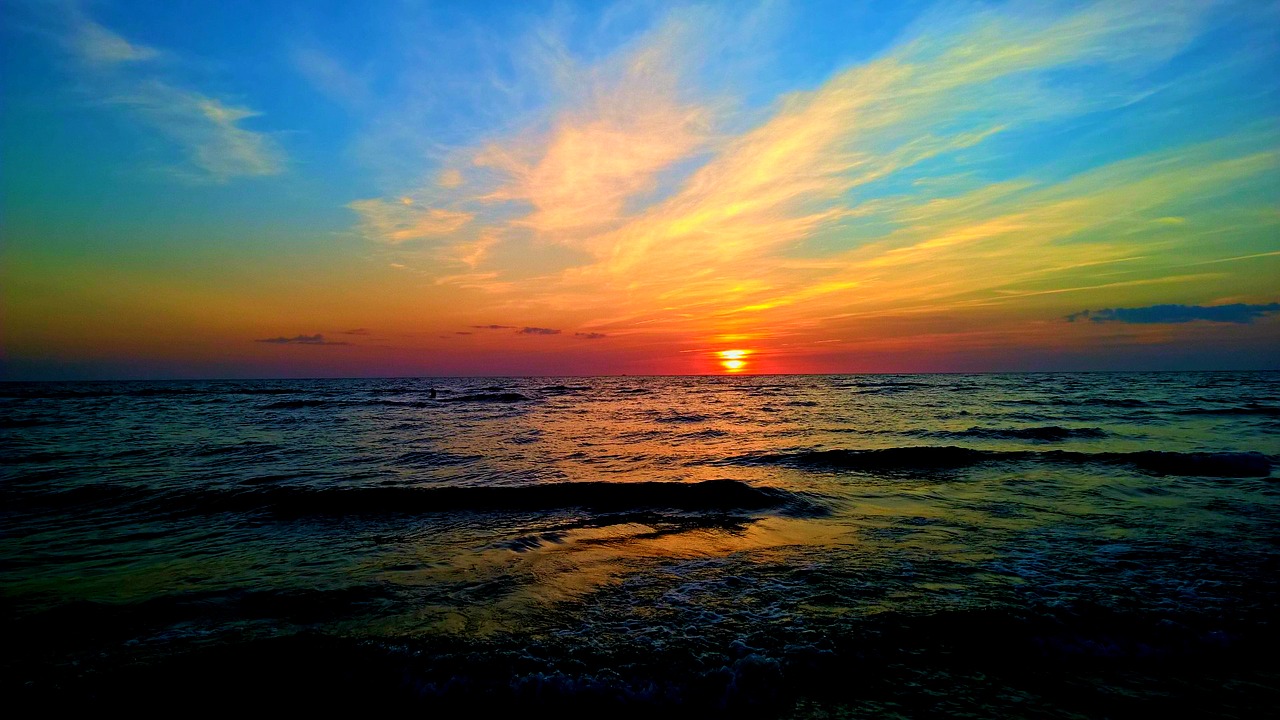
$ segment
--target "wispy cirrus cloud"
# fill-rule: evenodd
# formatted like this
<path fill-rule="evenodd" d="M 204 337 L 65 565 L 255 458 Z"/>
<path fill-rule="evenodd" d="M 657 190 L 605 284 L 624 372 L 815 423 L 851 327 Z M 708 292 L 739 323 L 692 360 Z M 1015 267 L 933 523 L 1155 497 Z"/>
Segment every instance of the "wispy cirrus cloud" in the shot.
<path fill-rule="evenodd" d="M 284 153 L 270 136 L 242 128 L 240 123 L 259 114 L 251 109 L 226 105 L 214 98 L 157 81 L 130 81 L 112 94 L 103 98 L 106 102 L 127 108 L 138 118 L 182 147 L 188 158 L 205 179 L 223 182 L 235 177 L 276 175 L 284 170 Z"/>
<path fill-rule="evenodd" d="M 157 59 L 162 55 L 157 49 L 133 43 L 81 14 L 73 13 L 71 23 L 71 29 L 65 40 L 72 50 L 87 62 L 103 64 L 130 63 Z"/>
<path fill-rule="evenodd" d="M 425 208 L 417 206 L 411 198 L 406 197 L 390 203 L 379 199 L 362 200 L 351 203 L 350 207 L 361 215 L 367 235 L 394 244 L 408 241 L 435 238 L 448 238 L 463 227 L 475 216 L 471 213 L 437 208 Z"/>
<path fill-rule="evenodd" d="M 716 142 L 716 117 L 722 110 L 719 100 L 693 97 L 686 87 L 687 76 L 706 53 L 705 23 L 723 20 L 702 8 L 673 11 L 642 39 L 589 64 L 574 57 L 551 25 L 538 25 L 531 42 L 519 43 L 511 61 L 530 69 L 529 85 L 540 88 L 550 100 L 547 108 L 528 115 L 498 136 L 450 148 L 434 147 L 433 154 L 440 165 L 429 183 L 406 188 L 394 198 L 362 199 L 348 205 L 360 215 L 360 227 L 368 238 L 393 244 L 405 238 L 397 235 L 414 224 L 414 218 L 436 215 L 477 220 L 477 227 L 441 226 L 432 260 L 440 265 L 474 269 L 494 247 L 536 242 L 571 247 L 628 219 L 628 205 L 670 183 L 663 175 Z M 474 276 L 466 271 L 457 277 L 469 280 Z M 500 83 L 492 88 L 500 96 Z"/>
<path fill-rule="evenodd" d="M 1096 310 L 1085 310 L 1067 315 L 1065 319 L 1070 322 L 1087 321 L 1098 323 L 1173 324 L 1192 322 L 1203 322 L 1247 324 L 1267 316 L 1280 313 L 1280 303 L 1258 304 L 1235 303 L 1231 304 L 1210 306 L 1169 304 L 1130 308 L 1111 308 Z"/>
<path fill-rule="evenodd" d="M 76 6 L 67 6 L 62 41 L 90 82 L 84 84 L 99 102 L 124 109 L 141 124 L 165 137 L 184 152 L 194 171 L 180 170 L 177 174 L 188 179 L 224 182 L 234 177 L 276 175 L 284 170 L 285 155 L 277 141 L 269 135 L 245 128 L 243 122 L 260 114 L 252 109 L 232 104 L 169 80 L 175 63 L 159 49 L 130 41 L 95 21 Z"/>
<path fill-rule="evenodd" d="M 339 104 L 352 108 L 358 108 L 366 105 L 373 99 L 367 78 L 343 65 L 339 60 L 314 47 L 299 47 L 294 49 L 290 56 L 296 70 L 320 93 Z"/>
<path fill-rule="evenodd" d="M 521 133 L 515 137 L 486 145 L 471 159 L 474 166 L 496 170 L 503 183 L 482 198 L 488 201 L 513 201 L 531 204 L 533 211 L 512 221 L 515 226 L 529 228 L 542 237 L 556 235 L 560 241 L 607 227 L 621 218 L 626 201 L 654 187 L 657 173 L 703 147 L 709 138 L 710 110 L 696 105 L 681 103 L 677 89 L 679 74 L 659 48 L 647 48 L 632 55 L 618 58 L 600 68 L 582 70 L 590 93 L 555 119 L 551 130 Z"/>
<path fill-rule="evenodd" d="M 567 322 L 675 336 L 818 342 L 819 327 L 855 343 L 872 331 L 872 318 L 911 317 L 938 333 L 959 313 L 993 318 L 1103 292 L 1149 301 L 1170 288 L 1212 288 L 1226 271 L 1187 271 L 1186 265 L 1215 261 L 1210 236 L 1262 237 L 1279 223 L 1248 194 L 1210 210 L 1201 201 L 1262 184 L 1280 169 L 1277 134 L 1264 123 L 1234 128 L 1228 136 L 1195 138 L 1040 167 L 1014 158 L 1022 141 L 1045 125 L 1070 123 L 1142 104 L 1177 83 L 1183 93 L 1223 77 L 1211 68 L 1171 69 L 1169 64 L 1218 23 L 1215 7 L 1199 3 L 1132 2 L 1049 8 L 996 7 L 924 18 L 880 54 L 837 70 L 818 86 L 781 95 L 768 107 L 744 109 L 688 80 L 683 62 L 707 35 L 707 15 L 673 16 L 621 50 L 585 65 L 560 48 L 542 67 L 583 87 L 495 135 L 438 153 L 441 167 L 422 173 L 439 181 L 404 190 L 412 205 L 468 217 L 441 232 L 439 282 L 482 290 L 495 309 L 566 314 Z M 408 226 L 374 222 L 394 198 L 353 203 L 370 235 L 385 242 Z"/>

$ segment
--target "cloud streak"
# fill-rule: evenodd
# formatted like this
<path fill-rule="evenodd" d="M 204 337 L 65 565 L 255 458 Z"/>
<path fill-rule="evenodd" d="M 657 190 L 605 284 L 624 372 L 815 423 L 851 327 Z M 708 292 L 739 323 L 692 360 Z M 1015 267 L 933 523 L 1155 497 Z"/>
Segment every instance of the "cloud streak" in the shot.
<path fill-rule="evenodd" d="M 291 55 L 291 59 L 297 71 L 319 92 L 335 102 L 350 108 L 359 108 L 369 103 L 372 97 L 367 79 L 359 74 L 350 70 L 333 57 L 315 48 L 309 47 L 301 47 L 295 49 Z"/>
<path fill-rule="evenodd" d="M 276 175 L 283 171 L 286 156 L 277 141 L 268 135 L 245 128 L 242 123 L 261 114 L 249 108 L 231 104 L 165 79 L 175 65 L 158 49 L 131 42 L 75 9 L 68 13 L 64 43 L 90 81 L 87 86 L 100 102 L 124 109 L 143 126 L 167 138 L 184 152 L 197 173 L 182 172 L 183 177 L 225 182 L 235 177 Z"/>
<path fill-rule="evenodd" d="M 1150 308 L 1173 300 L 1210 303 L 1224 297 L 1255 303 L 1271 298 L 1259 268 L 1270 260 L 1280 219 L 1263 199 L 1280 171 L 1280 134 L 1265 120 L 1192 131 L 1172 121 L 1231 83 L 1228 58 L 1208 58 L 1200 45 L 1230 13 L 1210 3 L 1136 2 L 1049 6 L 1008 5 L 927 12 L 890 43 L 785 92 L 751 96 L 715 38 L 762 38 L 758 22 L 718 8 L 675 9 L 611 50 L 571 40 L 553 25 L 539 26 L 509 59 L 529 77 L 505 78 L 535 96 L 504 120 L 449 145 L 424 130 L 396 148 L 397 160 L 417 158 L 411 182 L 390 184 L 385 195 L 352 200 L 358 230 L 393 267 L 408 267 L 445 306 L 458 302 L 456 326 L 490 317 L 537 318 L 542 324 L 602 330 L 564 334 L 674 353 L 715 344 L 769 347 L 798 354 L 833 345 L 904 348 L 949 337 L 968 352 L 976 341 L 1055 345 L 1051 319 L 1081 307 Z M 550 328 L 474 325 L 528 335 L 561 333 Z M 1072 329 L 1080 338 L 1110 322 L 1147 326 L 1117 317 Z M 1062 148 L 1043 142 L 1046 131 L 1064 138 Z M 1228 292 L 1231 277 L 1249 281 Z"/>
<path fill-rule="evenodd" d="M 299 335 L 291 337 L 282 336 L 273 338 L 257 339 L 253 342 L 270 344 L 287 345 L 328 346 L 351 345 L 347 342 L 335 341 L 326 341 L 321 333 L 313 335 Z"/>
<path fill-rule="evenodd" d="M 205 178 L 222 182 L 238 177 L 276 175 L 284 170 L 284 155 L 277 143 L 268 136 L 241 127 L 241 122 L 260 114 L 248 108 L 225 105 L 217 99 L 154 80 L 131 81 L 103 99 L 109 103 L 128 108 L 135 116 L 183 148 L 190 162 L 202 172 Z"/>
<path fill-rule="evenodd" d="M 153 60 L 160 58 L 161 54 L 157 49 L 132 43 L 85 16 L 78 14 L 72 14 L 71 30 L 66 39 L 71 49 L 87 62 L 101 64 L 129 63 Z"/>
<path fill-rule="evenodd" d="M 435 208 L 423 208 L 416 206 L 410 197 L 392 203 L 377 199 L 355 201 L 348 206 L 360 214 L 366 235 L 393 244 L 416 240 L 448 238 L 465 226 L 475 217 L 472 213 Z"/>
<path fill-rule="evenodd" d="M 1161 324 L 1175 324 L 1193 322 L 1248 324 L 1267 316 L 1280 313 L 1280 303 L 1258 304 L 1235 303 L 1226 305 L 1209 306 L 1170 304 L 1131 308 L 1111 308 L 1096 310 L 1085 310 L 1068 315 L 1065 319 L 1070 322 L 1083 321 L 1098 323 Z"/>

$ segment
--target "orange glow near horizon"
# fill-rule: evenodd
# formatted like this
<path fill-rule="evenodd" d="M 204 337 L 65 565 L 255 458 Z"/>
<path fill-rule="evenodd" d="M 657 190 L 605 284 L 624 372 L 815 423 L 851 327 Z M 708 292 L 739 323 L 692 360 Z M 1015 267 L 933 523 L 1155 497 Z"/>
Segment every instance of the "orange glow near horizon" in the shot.
<path fill-rule="evenodd" d="M 677 3 L 563 0 L 512 14 L 465 2 L 444 13 L 430 3 L 391 3 L 374 14 L 314 14 L 314 33 L 205 0 L 213 30 L 249 24 L 242 37 L 157 31 L 181 20 L 157 2 L 111 13 L 104 3 L 67 1 L 3 3 L 23 40 L 8 51 L 25 79 L 4 91 L 3 140 L 19 147 L 0 186 L 0 380 L 312 377 L 524 377 L 1276 368 L 1280 352 L 1280 110 L 1274 100 L 1280 58 L 1275 3 L 1147 0 L 985 3 L 867 3 L 851 26 L 844 3 Z M 421 47 L 451 47 L 423 72 Z M 76 156 L 76 173 L 48 172 Z"/>
<path fill-rule="evenodd" d="M 745 369 L 747 364 L 745 358 L 750 354 L 749 350 L 734 349 L 730 350 L 719 351 L 717 355 L 721 358 L 720 363 L 726 372 L 733 373 L 741 372 Z"/>

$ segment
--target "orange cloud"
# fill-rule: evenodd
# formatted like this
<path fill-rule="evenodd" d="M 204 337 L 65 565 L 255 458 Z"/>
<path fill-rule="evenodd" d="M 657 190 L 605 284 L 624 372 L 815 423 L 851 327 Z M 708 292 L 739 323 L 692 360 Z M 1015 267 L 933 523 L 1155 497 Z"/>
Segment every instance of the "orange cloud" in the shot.
<path fill-rule="evenodd" d="M 455 216 L 385 223 L 383 235 L 476 225 L 473 232 L 449 245 L 451 257 L 467 271 L 439 275 L 436 281 L 481 290 L 488 309 L 535 311 L 566 326 L 599 328 L 617 336 L 663 337 L 702 342 L 715 335 L 775 344 L 829 342 L 829 332 L 869 340 L 874 318 L 911 316 L 931 325 L 915 337 L 931 338 L 961 313 L 985 313 L 1018 297 L 1027 309 L 1055 294 L 1079 294 L 1106 287 L 1140 303 L 1162 288 L 1219 283 L 1221 273 L 1187 273 L 1169 260 L 1183 252 L 1190 261 L 1214 262 L 1206 233 L 1274 231 L 1278 218 L 1252 207 L 1222 208 L 1212 230 L 1198 220 L 1194 200 L 1276 173 L 1274 132 L 1245 128 L 1229 141 L 1204 143 L 1109 163 L 1067 178 L 1024 177 L 986 184 L 978 176 L 924 177 L 907 192 L 887 193 L 878 182 L 934 161 L 980 150 L 995 137 L 1031 123 L 1127 103 L 1123 90 L 1095 96 L 1057 90 L 1047 74 L 1090 67 L 1123 76 L 1168 59 L 1201 30 L 1195 6 L 1102 3 L 1057 17 L 981 13 L 901 43 L 881 57 L 836 73 L 815 89 L 784 96 L 754 124 L 726 115 L 725 103 L 679 91 L 680 36 L 662 30 L 628 52 L 586 69 L 560 57 L 551 63 L 552 73 L 579 81 L 560 109 L 514 133 L 457 153 L 477 168 L 464 183 L 443 182 L 408 194 L 441 198 Z M 561 245 L 586 254 L 570 263 L 532 274 L 533 256 Z M 386 208 L 378 200 L 356 206 L 368 223 Z M 734 123 L 748 128 L 736 135 L 719 134 Z"/>
<path fill-rule="evenodd" d="M 374 238 L 393 244 L 411 240 L 450 236 L 471 221 L 474 215 L 470 213 L 436 208 L 418 209 L 411 198 L 405 197 L 400 202 L 392 203 L 377 199 L 355 201 L 348 206 L 361 215 L 366 234 Z"/>

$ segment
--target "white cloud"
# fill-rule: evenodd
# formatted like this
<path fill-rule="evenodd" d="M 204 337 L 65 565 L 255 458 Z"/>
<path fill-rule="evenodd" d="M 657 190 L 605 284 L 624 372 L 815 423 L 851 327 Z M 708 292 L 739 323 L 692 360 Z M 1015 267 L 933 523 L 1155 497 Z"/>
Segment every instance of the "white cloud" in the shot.
<path fill-rule="evenodd" d="M 160 56 L 159 51 L 150 47 L 131 43 L 124 38 L 87 18 L 80 16 L 73 24 L 73 29 L 68 38 L 69 44 L 80 57 L 88 62 L 105 64 L 126 63 L 153 60 Z"/>
<path fill-rule="evenodd" d="M 234 177 L 274 175 L 284 170 L 285 153 L 273 137 L 243 127 L 243 121 L 261 114 L 251 109 L 232 105 L 161 77 L 172 70 L 160 50 L 131 42 L 76 11 L 72 11 L 65 41 L 90 77 L 87 87 L 104 103 L 127 109 L 141 124 L 165 137 L 182 149 L 198 172 L 179 171 L 181 177 L 224 182 Z"/>

